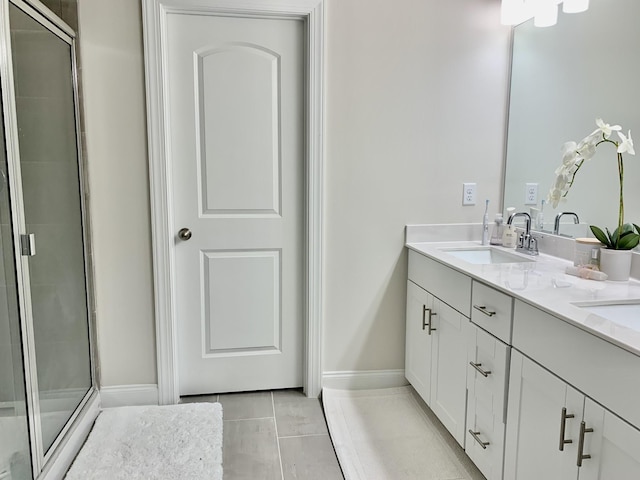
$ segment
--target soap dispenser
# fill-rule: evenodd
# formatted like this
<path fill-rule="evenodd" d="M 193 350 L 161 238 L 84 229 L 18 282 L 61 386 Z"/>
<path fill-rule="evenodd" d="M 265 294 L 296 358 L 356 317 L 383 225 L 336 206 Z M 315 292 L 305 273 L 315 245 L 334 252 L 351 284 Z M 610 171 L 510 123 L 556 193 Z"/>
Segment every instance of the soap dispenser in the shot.
<path fill-rule="evenodd" d="M 490 243 L 492 245 L 503 246 L 503 237 L 504 231 L 503 218 L 502 213 L 497 213 L 495 216 L 494 223 Z"/>
<path fill-rule="evenodd" d="M 518 236 L 514 225 L 509 223 L 504 227 L 502 241 L 504 247 L 511 248 L 515 248 L 517 244 Z M 512 218 L 511 217 L 515 211 L 515 207 L 509 207 L 507 210 L 508 218 Z"/>

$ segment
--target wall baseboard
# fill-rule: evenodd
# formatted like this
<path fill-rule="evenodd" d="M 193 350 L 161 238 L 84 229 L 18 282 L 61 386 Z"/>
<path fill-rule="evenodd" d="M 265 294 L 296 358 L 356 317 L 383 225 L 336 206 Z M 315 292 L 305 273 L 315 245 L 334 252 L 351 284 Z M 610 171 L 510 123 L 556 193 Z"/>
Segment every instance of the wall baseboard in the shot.
<path fill-rule="evenodd" d="M 405 370 L 377 370 L 373 371 L 342 371 L 324 372 L 322 380 L 323 387 L 350 390 L 388 388 L 398 387 L 408 385 L 408 381 L 405 379 Z"/>
<path fill-rule="evenodd" d="M 109 408 L 125 406 L 133 406 L 158 405 L 159 394 L 158 393 L 158 386 L 154 384 L 145 384 L 141 385 L 129 385 L 107 386 L 100 388 L 100 395 L 102 408 Z"/>

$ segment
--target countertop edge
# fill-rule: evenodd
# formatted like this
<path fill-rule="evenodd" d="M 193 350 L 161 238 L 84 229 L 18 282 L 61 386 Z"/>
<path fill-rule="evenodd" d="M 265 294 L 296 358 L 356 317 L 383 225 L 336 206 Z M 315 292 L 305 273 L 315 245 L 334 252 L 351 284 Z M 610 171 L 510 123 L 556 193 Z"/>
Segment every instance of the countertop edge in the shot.
<path fill-rule="evenodd" d="M 626 295 L 616 290 L 624 290 L 623 282 L 599 282 L 571 277 L 564 273 L 564 269 L 573 263 L 566 260 L 548 255 L 540 255 L 535 264 L 542 260 L 548 271 L 544 273 L 551 279 L 556 276 L 559 282 L 568 280 L 573 285 L 585 286 L 588 292 L 590 286 L 608 288 L 615 292 L 608 298 L 575 298 L 563 301 L 557 298 L 562 296 L 555 293 L 553 302 L 544 302 L 540 297 L 546 295 L 544 289 L 524 294 L 493 280 L 491 276 L 499 272 L 503 265 L 527 265 L 525 264 L 473 265 L 450 255 L 440 249 L 469 246 L 478 247 L 481 243 L 465 240 L 452 241 L 420 242 L 406 242 L 406 247 L 435 261 L 512 297 L 599 338 L 640 357 L 640 332 L 614 323 L 593 313 L 587 313 L 575 304 L 593 301 L 608 302 L 640 300 L 640 282 L 632 279 L 627 284 L 632 287 L 633 295 Z M 585 323 L 587 319 L 594 321 L 594 317 L 601 322 L 599 329 Z M 553 303 L 564 303 L 564 311 L 558 309 Z M 554 287 L 548 286 L 549 292 Z M 485 274 L 488 270 L 492 275 Z M 553 265 L 557 267 L 554 272 Z M 609 334 L 606 330 L 614 332 Z M 625 340 L 625 334 L 629 339 Z"/>

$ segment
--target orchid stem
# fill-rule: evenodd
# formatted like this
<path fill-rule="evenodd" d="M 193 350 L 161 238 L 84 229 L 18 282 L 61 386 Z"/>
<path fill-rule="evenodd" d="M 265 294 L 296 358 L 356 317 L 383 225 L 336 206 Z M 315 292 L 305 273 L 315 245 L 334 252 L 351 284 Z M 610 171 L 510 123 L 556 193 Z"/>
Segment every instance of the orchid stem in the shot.
<path fill-rule="evenodd" d="M 622 153 L 617 153 L 618 161 L 619 176 L 620 186 L 620 195 L 619 212 L 618 229 L 618 233 L 616 241 L 616 247 L 617 249 L 622 232 L 623 225 L 624 219 L 624 212 L 623 191 L 623 187 L 624 169 Z"/>

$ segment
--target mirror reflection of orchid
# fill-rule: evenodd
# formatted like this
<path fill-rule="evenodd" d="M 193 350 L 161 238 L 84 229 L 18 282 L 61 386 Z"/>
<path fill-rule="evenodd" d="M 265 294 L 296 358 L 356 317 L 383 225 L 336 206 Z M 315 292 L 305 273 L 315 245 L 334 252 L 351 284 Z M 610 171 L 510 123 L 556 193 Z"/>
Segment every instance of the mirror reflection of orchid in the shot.
<path fill-rule="evenodd" d="M 590 226 L 591 231 L 598 240 L 608 248 L 619 250 L 627 250 L 635 248 L 640 242 L 640 227 L 635 224 L 624 223 L 624 207 L 623 192 L 624 174 L 623 153 L 635 155 L 631 131 L 626 136 L 621 132 L 622 128 L 618 125 L 608 125 L 600 118 L 596 120 L 597 129 L 578 143 L 572 141 L 565 143 L 562 149 L 562 165 L 555 170 L 556 178 L 546 201 L 556 208 L 561 199 L 566 197 L 575 180 L 576 175 L 585 162 L 591 159 L 595 155 L 597 147 L 603 144 L 611 144 L 616 147 L 619 178 L 619 212 L 617 228 L 611 233 L 606 227 L 605 231 L 594 225 Z M 620 140 L 614 140 L 610 138 L 615 131 Z"/>

